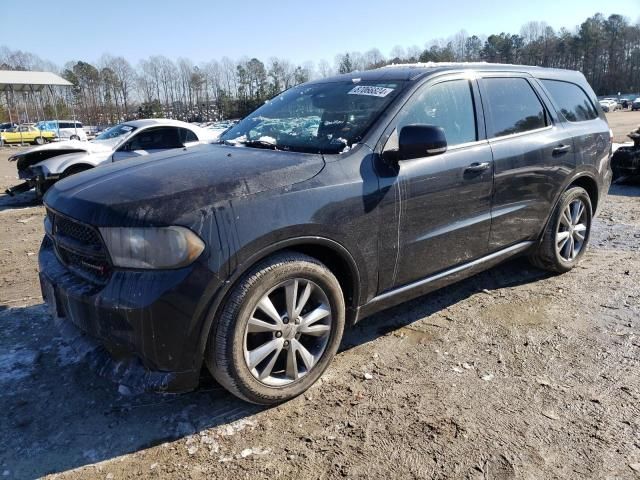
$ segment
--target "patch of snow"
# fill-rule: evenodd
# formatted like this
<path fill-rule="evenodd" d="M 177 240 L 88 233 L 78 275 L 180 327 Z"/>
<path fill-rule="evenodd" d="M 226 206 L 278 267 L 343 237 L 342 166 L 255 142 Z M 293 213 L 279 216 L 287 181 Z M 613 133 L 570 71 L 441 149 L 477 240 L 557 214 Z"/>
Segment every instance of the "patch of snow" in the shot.
<path fill-rule="evenodd" d="M 56 361 L 59 366 L 67 366 L 78 363 L 82 360 L 81 359 L 73 348 L 67 345 L 63 344 L 59 344 L 57 350 Z"/>
<path fill-rule="evenodd" d="M 19 349 L 17 350 L 12 350 L 4 354 L 0 354 L 0 384 L 8 382 L 20 380 L 30 375 L 34 368 L 38 357 L 38 352 L 30 350 L 25 350 Z"/>
<path fill-rule="evenodd" d="M 248 427 L 256 427 L 256 422 L 246 419 L 242 419 L 218 428 L 217 433 L 222 436 L 231 436 L 243 430 Z"/>

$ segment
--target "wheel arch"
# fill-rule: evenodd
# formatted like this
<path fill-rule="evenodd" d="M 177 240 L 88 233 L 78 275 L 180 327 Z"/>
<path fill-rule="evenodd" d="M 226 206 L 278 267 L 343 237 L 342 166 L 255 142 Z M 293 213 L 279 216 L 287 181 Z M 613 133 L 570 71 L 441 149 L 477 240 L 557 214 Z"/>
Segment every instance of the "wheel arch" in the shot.
<path fill-rule="evenodd" d="M 252 254 L 234 270 L 222 288 L 209 304 L 204 314 L 205 319 L 200 336 L 199 358 L 203 360 L 207 342 L 217 316 L 233 289 L 246 273 L 258 263 L 272 255 L 285 251 L 293 251 L 305 254 L 317 259 L 327 266 L 337 278 L 345 295 L 346 313 L 346 324 L 351 325 L 355 321 L 361 292 L 360 281 L 360 273 L 355 260 L 347 248 L 338 242 L 324 237 L 313 236 L 291 238 L 276 242 Z"/>
<path fill-rule="evenodd" d="M 576 186 L 581 187 L 586 190 L 590 198 L 592 204 L 592 208 L 593 212 L 596 212 L 598 206 L 599 198 L 599 194 L 598 185 L 595 179 L 585 173 L 573 179 L 572 182 L 563 190 L 565 191 L 572 187 Z"/>
<path fill-rule="evenodd" d="M 66 167 L 61 174 L 63 176 L 69 175 L 94 168 L 95 168 L 95 166 L 88 163 L 75 163 Z"/>
<path fill-rule="evenodd" d="M 360 298 L 360 273 L 355 260 L 349 251 L 341 243 L 328 238 L 317 236 L 302 236 L 279 241 L 259 250 L 248 257 L 233 272 L 228 282 L 229 286 L 225 296 L 246 273 L 259 262 L 272 255 L 288 250 L 305 254 L 317 259 L 328 267 L 338 280 L 345 296 L 345 303 L 348 308 L 357 306 Z"/>
<path fill-rule="evenodd" d="M 592 212 L 595 214 L 600 198 L 598 183 L 592 173 L 588 171 L 582 171 L 571 177 L 566 181 L 564 186 L 559 190 L 553 203 L 553 207 L 549 211 L 547 218 L 539 235 L 538 242 L 541 242 L 549 222 L 553 216 L 553 213 L 557 207 L 563 193 L 574 186 L 584 188 L 588 195 L 592 204 Z"/>

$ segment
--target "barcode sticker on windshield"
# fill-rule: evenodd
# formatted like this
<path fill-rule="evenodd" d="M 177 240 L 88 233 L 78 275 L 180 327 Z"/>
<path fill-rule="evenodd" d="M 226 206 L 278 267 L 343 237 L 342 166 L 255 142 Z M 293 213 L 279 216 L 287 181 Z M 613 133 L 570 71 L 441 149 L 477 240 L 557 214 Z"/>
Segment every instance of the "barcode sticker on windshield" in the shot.
<path fill-rule="evenodd" d="M 357 95 L 362 95 L 380 97 L 385 97 L 395 89 L 390 88 L 373 86 L 362 86 L 357 86 L 348 92 L 348 94 Z"/>

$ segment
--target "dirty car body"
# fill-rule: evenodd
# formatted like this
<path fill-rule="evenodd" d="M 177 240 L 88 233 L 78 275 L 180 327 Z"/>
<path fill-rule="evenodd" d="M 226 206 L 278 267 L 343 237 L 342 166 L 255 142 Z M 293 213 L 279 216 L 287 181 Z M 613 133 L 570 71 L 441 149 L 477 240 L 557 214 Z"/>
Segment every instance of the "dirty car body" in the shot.
<path fill-rule="evenodd" d="M 211 354 L 210 336 L 219 328 L 224 308 L 249 274 L 278 252 L 289 252 L 319 261 L 335 275 L 343 292 L 346 322 L 350 325 L 373 313 L 467 277 L 515 255 L 531 253 L 540 245 L 553 213 L 566 191 L 578 185 L 589 193 L 595 214 L 610 184 L 611 133 L 594 94 L 581 74 L 569 71 L 496 65 L 434 64 L 379 69 L 305 84 L 280 95 L 223 135 L 221 144 L 196 147 L 189 151 L 168 152 L 133 164 L 116 164 L 57 183 L 45 196 L 47 233 L 38 256 L 43 293 L 55 318 L 81 342 L 93 344 L 102 372 L 132 388 L 178 391 L 196 388 L 205 357 Z M 203 247 L 195 260 L 170 268 L 122 268 L 114 262 L 111 236 L 116 232 L 179 227 L 202 241 Z M 552 91 L 565 88 L 567 82 L 584 94 L 584 109 L 574 112 L 562 107 Z M 505 94 L 520 98 L 525 90 L 537 115 L 530 115 Z M 291 118 L 268 116 L 278 101 L 290 106 Z M 406 148 L 433 135 L 440 143 L 426 150 Z M 446 115 L 454 103 L 459 121 Z M 335 105 L 349 104 L 349 111 L 339 110 Z M 522 120 L 511 120 L 521 110 Z M 303 101 L 313 94 L 312 105 Z"/>
<path fill-rule="evenodd" d="M 24 183 L 8 190 L 7 193 L 12 194 L 28 190 L 35 187 L 38 194 L 42 194 L 54 183 L 61 178 L 102 165 L 125 159 L 140 157 L 175 148 L 189 148 L 195 145 L 211 142 L 216 138 L 205 130 L 187 123 L 173 120 L 157 119 L 147 119 L 127 122 L 116 126 L 104 132 L 91 142 L 76 140 L 65 140 L 45 145 L 38 146 L 11 156 L 8 161 L 16 161 L 19 178 L 24 179 Z"/>

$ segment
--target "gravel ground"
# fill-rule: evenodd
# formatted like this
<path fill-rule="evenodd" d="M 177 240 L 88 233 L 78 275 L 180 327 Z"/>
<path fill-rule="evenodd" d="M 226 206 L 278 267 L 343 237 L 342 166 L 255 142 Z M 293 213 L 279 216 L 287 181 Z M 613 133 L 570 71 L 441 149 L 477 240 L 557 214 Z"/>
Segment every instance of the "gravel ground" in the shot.
<path fill-rule="evenodd" d="M 305 395 L 278 407 L 266 409 L 241 403 L 205 376 L 201 390 L 186 395 L 121 395 L 113 384 L 97 376 L 63 344 L 44 309 L 37 284 L 36 254 L 42 235 L 42 210 L 28 194 L 12 200 L 0 195 L 0 379 L 0 478 L 33 478 L 51 474 L 51 478 L 221 478 L 467 478 L 471 479 L 610 478 L 640 478 L 640 181 L 613 186 L 594 228 L 591 246 L 582 264 L 567 275 L 547 275 L 520 258 L 450 287 L 374 316 L 347 333 L 342 349 L 320 382 Z M 640 121 L 640 115 L 624 112 L 609 115 L 618 140 Z M 6 149 L 0 152 L 0 188 L 16 183 Z"/>

